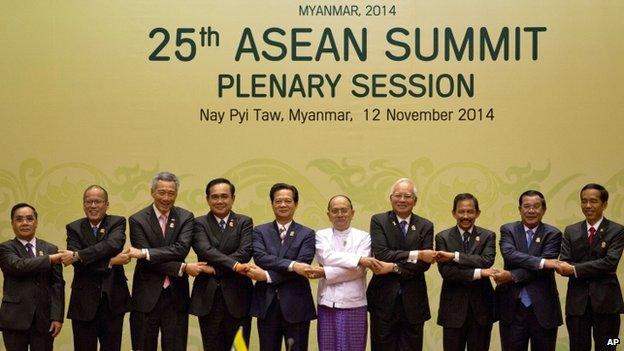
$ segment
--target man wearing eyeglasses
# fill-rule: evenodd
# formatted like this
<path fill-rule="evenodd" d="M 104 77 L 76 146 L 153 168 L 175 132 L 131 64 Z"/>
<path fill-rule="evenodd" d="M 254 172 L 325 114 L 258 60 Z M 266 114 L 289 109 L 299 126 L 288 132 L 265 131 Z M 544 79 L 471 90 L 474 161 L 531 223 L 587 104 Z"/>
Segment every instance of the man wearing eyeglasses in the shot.
<path fill-rule="evenodd" d="M 58 247 L 36 237 L 38 214 L 34 207 L 25 203 L 17 203 L 11 210 L 11 224 L 16 238 L 0 244 L 0 265 L 3 275 L 3 288 L 2 303 L 0 307 L 0 326 L 2 330 L 4 346 L 7 351 L 25 351 L 29 349 L 35 351 L 52 351 L 54 338 L 58 336 L 61 330 L 64 316 L 64 282 L 62 274 L 62 253 L 57 253 Z"/>
<path fill-rule="evenodd" d="M 120 350 L 121 346 L 124 314 L 130 310 L 130 296 L 123 266 L 129 262 L 128 250 L 122 252 L 126 239 L 126 221 L 124 217 L 107 214 L 109 204 L 107 191 L 99 185 L 91 185 L 83 192 L 83 210 L 86 216 L 67 225 L 67 250 L 62 250 L 64 265 L 74 264 L 74 275 L 67 317 L 72 320 L 74 350 L 83 351 L 97 351 L 99 342 L 101 350 Z"/>
<path fill-rule="evenodd" d="M 252 300 L 251 315 L 257 317 L 260 351 L 280 351 L 285 340 L 289 350 L 298 351 L 305 351 L 308 347 L 310 321 L 316 318 L 316 312 L 309 282 L 307 278 L 306 269 L 309 268 L 315 253 L 315 231 L 294 221 L 294 216 L 299 200 L 299 193 L 295 186 L 278 182 L 271 187 L 269 195 L 275 217 L 273 222 L 260 225 L 254 228 L 252 236 L 254 262 L 257 266 L 250 267 L 247 274 L 256 281 Z"/>
<path fill-rule="evenodd" d="M 235 198 L 235 186 L 227 178 L 215 178 L 208 183 L 205 190 L 206 198 L 210 211 L 205 215 L 195 218 L 192 246 L 200 261 L 208 263 L 194 280 L 189 313 L 198 316 L 204 350 L 229 351 L 239 327 L 243 326 L 246 344 L 248 345 L 251 319 L 249 315 L 253 286 L 251 279 L 245 275 L 252 252 L 251 235 L 253 223 L 250 217 L 233 212 L 232 208 Z"/>
<path fill-rule="evenodd" d="M 422 350 L 424 321 L 431 319 L 424 273 L 435 260 L 436 253 L 433 249 L 433 224 L 428 220 L 417 215 L 412 212 L 417 200 L 415 184 L 409 179 L 403 178 L 396 181 L 391 188 L 389 199 L 393 210 L 375 215 L 371 218 L 370 232 L 372 243 L 372 252 L 375 258 L 381 261 L 393 263 L 393 273 L 373 276 L 367 290 L 368 309 L 371 314 L 371 336 L 372 350 Z"/>
<path fill-rule="evenodd" d="M 558 328 L 562 323 L 561 309 L 554 274 L 561 247 L 562 233 L 556 228 L 541 221 L 547 209 L 544 194 L 535 190 L 528 190 L 520 195 L 518 208 L 521 220 L 501 226 L 500 248 L 504 261 L 504 270 L 494 274 L 494 278 L 497 284 L 496 291 L 496 310 L 499 316 L 499 325 L 502 350 L 528 350 L 530 341 L 531 350 L 555 350 Z"/>
<path fill-rule="evenodd" d="M 161 350 L 166 351 L 186 351 L 188 324 L 189 286 L 187 274 L 196 272 L 198 263 L 185 263 L 184 261 L 189 251 L 192 239 L 194 220 L 193 213 L 174 205 L 179 191 L 179 180 L 174 174 L 167 172 L 160 172 L 152 179 L 151 186 L 152 204 L 129 217 L 131 247 L 129 255 L 137 260 L 133 278 L 132 297 L 132 309 L 130 321 L 133 350 L 150 351 L 157 351 L 159 332 L 161 336 Z"/>

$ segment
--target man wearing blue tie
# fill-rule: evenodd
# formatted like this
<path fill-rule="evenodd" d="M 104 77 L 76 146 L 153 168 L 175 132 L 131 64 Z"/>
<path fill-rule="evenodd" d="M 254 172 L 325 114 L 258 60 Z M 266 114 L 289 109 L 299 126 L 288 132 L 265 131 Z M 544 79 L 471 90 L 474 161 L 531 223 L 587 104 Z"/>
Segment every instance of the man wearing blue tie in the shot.
<path fill-rule="evenodd" d="M 528 350 L 529 340 L 532 350 L 555 350 L 558 326 L 562 325 L 561 309 L 554 274 L 561 246 L 562 234 L 558 229 L 541 221 L 546 209 L 546 204 L 543 194 L 534 190 L 528 190 L 519 197 L 519 210 L 521 221 L 509 223 L 501 226 L 500 250 L 504 260 L 504 270 L 493 275 L 498 285 L 496 289 L 496 310 L 499 315 L 502 350 Z"/>

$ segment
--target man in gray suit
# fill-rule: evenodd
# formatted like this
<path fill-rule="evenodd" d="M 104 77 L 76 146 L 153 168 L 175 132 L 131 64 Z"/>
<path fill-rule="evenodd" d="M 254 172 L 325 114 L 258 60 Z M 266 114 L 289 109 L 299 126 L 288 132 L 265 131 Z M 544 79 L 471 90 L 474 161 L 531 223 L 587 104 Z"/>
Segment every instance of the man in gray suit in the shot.
<path fill-rule="evenodd" d="M 215 178 L 206 185 L 206 198 L 210 211 L 205 215 L 196 217 L 193 236 L 193 248 L 201 261 L 205 261 L 210 266 L 205 266 L 209 271 L 202 271 L 194 280 L 189 313 L 198 316 L 204 350 L 214 350 L 229 351 L 239 327 L 244 326 L 246 343 L 248 345 L 251 320 L 249 313 L 253 289 L 253 284 L 250 278 L 245 275 L 252 252 L 252 234 L 253 223 L 250 217 L 233 212 L 232 208 L 235 198 L 235 185 L 225 178 Z"/>
<path fill-rule="evenodd" d="M 25 203 L 18 203 L 11 209 L 11 221 L 15 238 L 0 244 L 0 265 L 4 278 L 2 303 L 0 307 L 0 327 L 3 331 L 4 344 L 7 351 L 26 351 L 29 347 L 33 351 L 52 350 L 54 338 L 60 333 L 64 316 L 64 281 L 62 276 L 61 253 L 57 253 L 57 246 L 35 237 L 37 226 L 37 213 L 34 207 Z"/>
<path fill-rule="evenodd" d="M 497 271 L 491 268 L 495 258 L 495 235 L 492 231 L 476 226 L 475 222 L 480 214 L 478 201 L 471 193 L 461 193 L 454 198 L 452 214 L 458 225 L 438 233 L 435 238 L 437 254 L 438 268 L 443 279 L 440 300 L 438 318 L 438 324 L 443 326 L 443 346 L 445 351 L 462 351 L 466 349 L 473 351 L 485 351 L 489 349 L 492 325 L 495 321 L 494 314 L 494 291 L 489 278 Z"/>
<path fill-rule="evenodd" d="M 184 262 L 191 245 L 194 218 L 192 213 L 174 205 L 179 190 L 179 180 L 174 174 L 167 172 L 160 172 L 152 179 L 151 194 L 154 200 L 152 204 L 129 217 L 131 247 L 129 255 L 137 260 L 133 278 L 132 297 L 132 309 L 130 321 L 133 350 L 150 351 L 157 350 L 159 332 L 161 336 L 161 346 L 163 351 L 185 351 L 187 342 L 189 293 L 189 285 L 187 273 L 195 270 L 197 264 L 188 264 Z"/>
<path fill-rule="evenodd" d="M 609 193 L 602 185 L 591 183 L 584 186 L 580 192 L 581 208 L 586 219 L 566 227 L 564 232 L 561 250 L 559 273 L 569 278 L 565 309 L 566 313 L 566 323 L 570 340 L 570 351 L 590 351 L 592 343 L 592 332 L 596 350 L 615 350 L 616 345 L 609 345 L 609 339 L 618 338 L 620 323 L 620 314 L 624 313 L 624 306 L 620 283 L 616 274 L 617 268 L 624 246 L 624 226 L 606 219 L 603 214 L 608 204 Z"/>

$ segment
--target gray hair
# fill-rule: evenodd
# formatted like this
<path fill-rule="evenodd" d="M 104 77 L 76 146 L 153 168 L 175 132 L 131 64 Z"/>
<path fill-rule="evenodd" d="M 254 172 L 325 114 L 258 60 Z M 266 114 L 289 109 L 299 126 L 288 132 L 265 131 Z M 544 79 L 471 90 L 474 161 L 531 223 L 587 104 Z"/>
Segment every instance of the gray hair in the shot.
<path fill-rule="evenodd" d="M 399 184 L 404 183 L 408 183 L 412 185 L 412 192 L 415 198 L 417 198 L 417 189 L 414 184 L 414 183 L 411 179 L 407 178 L 401 178 L 396 181 L 393 184 L 390 189 L 389 195 L 391 196 L 393 194 L 395 187 Z"/>
<path fill-rule="evenodd" d="M 180 185 L 179 180 L 175 174 L 168 172 L 160 172 L 154 176 L 151 182 L 151 190 L 154 191 L 158 182 L 158 181 L 173 182 L 174 182 L 176 187 L 176 191 L 178 190 Z"/>

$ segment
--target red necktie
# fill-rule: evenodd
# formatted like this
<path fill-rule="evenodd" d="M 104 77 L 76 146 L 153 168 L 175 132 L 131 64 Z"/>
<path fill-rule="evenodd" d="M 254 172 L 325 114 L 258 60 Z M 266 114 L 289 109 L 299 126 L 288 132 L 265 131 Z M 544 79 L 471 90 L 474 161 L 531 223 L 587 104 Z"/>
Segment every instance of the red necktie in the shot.
<path fill-rule="evenodd" d="M 588 242 L 589 246 L 591 247 L 596 234 L 596 229 L 594 227 L 590 227 L 589 229 Z"/>

